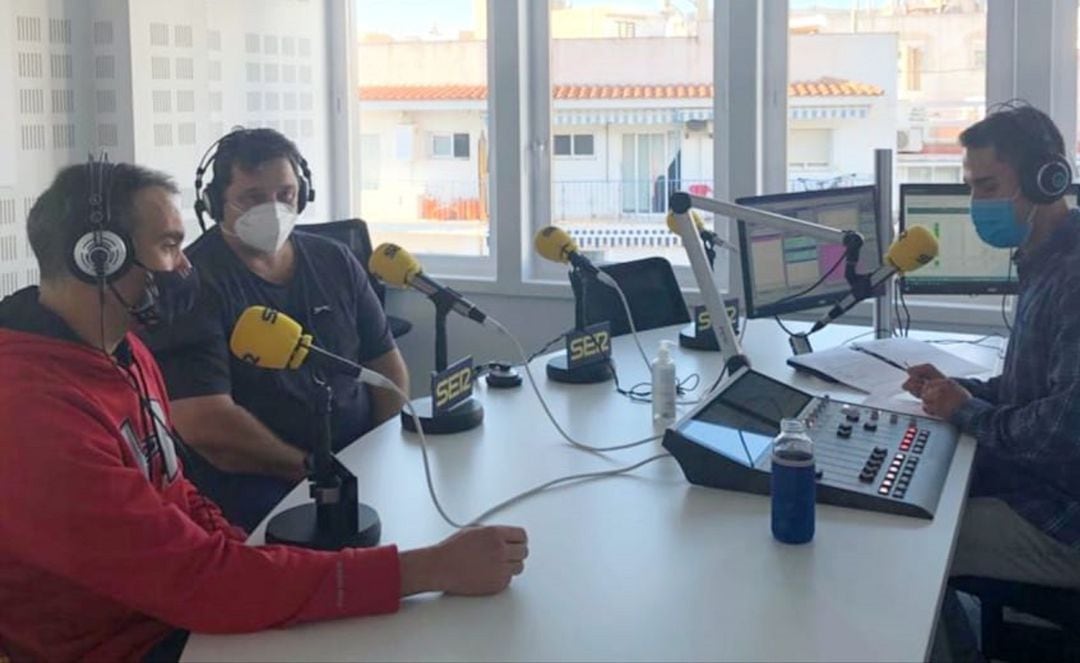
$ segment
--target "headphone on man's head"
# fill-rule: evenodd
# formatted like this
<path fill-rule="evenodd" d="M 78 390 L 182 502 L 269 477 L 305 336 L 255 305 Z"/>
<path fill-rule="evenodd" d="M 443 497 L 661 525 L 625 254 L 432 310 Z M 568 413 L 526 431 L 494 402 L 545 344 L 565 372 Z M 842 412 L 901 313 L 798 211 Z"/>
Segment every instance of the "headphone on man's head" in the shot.
<path fill-rule="evenodd" d="M 68 253 L 70 272 L 85 283 L 101 285 L 109 284 L 120 278 L 129 270 L 135 259 L 135 253 L 131 239 L 127 232 L 113 227 L 111 215 L 111 194 L 113 178 L 116 166 L 109 161 L 106 153 L 99 158 L 90 155 L 87 162 L 88 205 L 85 214 L 89 229 L 76 237 Z M 84 211 L 78 205 L 75 213 L 80 215 Z"/>
<path fill-rule="evenodd" d="M 1018 171 L 1020 187 L 1025 198 L 1037 204 L 1047 204 L 1055 202 L 1066 194 L 1073 179 L 1072 167 L 1064 155 L 1059 152 L 1054 137 L 1055 128 L 1049 118 L 1029 104 L 1013 101 L 1002 104 L 994 113 L 999 113 L 1008 118 L 1023 138 L 1024 151 Z"/>
<path fill-rule="evenodd" d="M 237 127 L 213 143 L 204 154 L 196 170 L 195 179 L 195 200 L 194 209 L 201 229 L 205 233 L 206 227 L 203 214 L 207 214 L 216 222 L 220 222 L 224 217 L 224 180 L 229 176 L 220 172 L 219 165 L 223 161 L 221 157 L 223 153 L 228 155 L 238 139 L 260 130 Z M 297 213 L 302 213 L 308 203 L 315 201 L 315 192 L 312 185 L 312 176 L 306 160 L 294 146 L 289 156 L 298 180 Z M 207 183 L 204 190 L 203 175 L 213 166 L 214 179 Z"/>

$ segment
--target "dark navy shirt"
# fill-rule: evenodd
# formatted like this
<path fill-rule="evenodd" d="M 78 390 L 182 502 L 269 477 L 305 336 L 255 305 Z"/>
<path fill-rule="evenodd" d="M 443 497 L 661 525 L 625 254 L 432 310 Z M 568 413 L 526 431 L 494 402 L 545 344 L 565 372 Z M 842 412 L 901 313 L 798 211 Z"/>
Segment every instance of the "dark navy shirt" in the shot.
<path fill-rule="evenodd" d="M 1015 321 L 1009 340 L 1002 374 L 987 381 L 966 379 L 958 380 L 974 397 L 954 415 L 952 422 L 978 439 L 971 494 L 997 497 L 1042 531 L 1066 545 L 1080 549 L 1080 339 L 1080 211 L 1072 210 L 1063 225 L 1036 247 L 1018 252 L 1016 259 L 1020 286 Z"/>
<path fill-rule="evenodd" d="M 227 393 L 284 441 L 307 452 L 313 449 L 321 429 L 317 412 L 324 389 L 315 383 L 316 368 L 309 362 L 296 371 L 276 371 L 257 368 L 232 356 L 227 346 L 236 319 L 248 306 L 265 305 L 281 311 L 298 321 L 318 346 L 360 363 L 379 357 L 395 347 L 384 312 L 361 265 L 344 244 L 297 230 L 290 236 L 297 256 L 294 274 L 286 285 L 273 284 L 252 273 L 226 244 L 217 226 L 198 239 L 185 251 L 200 275 L 200 291 L 195 309 L 172 325 L 146 336 L 160 365 L 172 400 Z M 196 455 L 192 477 L 202 492 L 216 501 L 230 521 L 250 529 L 255 526 L 292 487 L 291 483 L 274 477 L 221 472 Z M 333 447 L 337 451 L 374 426 L 368 388 L 346 377 L 331 377 L 334 399 L 332 411 Z"/>

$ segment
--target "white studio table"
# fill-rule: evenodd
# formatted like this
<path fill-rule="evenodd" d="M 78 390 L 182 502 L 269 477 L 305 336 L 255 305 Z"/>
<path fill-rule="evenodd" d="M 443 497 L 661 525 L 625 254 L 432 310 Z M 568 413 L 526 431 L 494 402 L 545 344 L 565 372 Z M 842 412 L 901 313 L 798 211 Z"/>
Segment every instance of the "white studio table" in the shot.
<path fill-rule="evenodd" d="M 958 447 L 933 521 L 818 504 L 816 538 L 806 546 L 786 546 L 771 538 L 769 497 L 692 486 L 672 458 L 661 459 L 626 475 L 561 486 L 514 505 L 491 518 L 491 523 L 525 526 L 529 534 L 530 554 L 525 570 L 502 595 L 479 598 L 427 595 L 404 600 L 398 614 L 341 620 L 238 636 L 191 635 L 183 661 L 267 660 L 744 660 L 913 661 L 927 657 L 974 454 L 974 441 L 965 437 Z M 466 433 L 428 438 L 434 486 L 450 516 L 463 522 L 512 495 L 559 476 L 621 467 L 663 452 L 659 440 L 630 450 L 599 455 L 572 448 L 557 434 L 528 385 L 504 392 L 480 385 L 476 392 L 486 408 L 484 425 Z M 403 432 L 396 417 L 338 454 L 359 479 L 361 499 L 380 512 L 384 540 L 405 549 L 434 544 L 453 531 L 439 517 L 427 493 L 417 436 Z M 611 383 L 579 386 L 547 382 L 544 357 L 533 362 L 533 372 L 556 417 L 576 439 L 598 446 L 638 440 L 654 433 L 650 407 L 617 394 Z M 743 345 L 755 368 L 805 390 L 859 403 L 865 395 L 794 371 L 784 363 L 790 352 L 785 336 L 771 320 L 751 321 Z M 679 377 L 699 372 L 703 391 L 715 381 L 720 367 L 718 354 L 679 349 L 676 359 Z M 650 377 L 629 335 L 614 340 L 613 351 L 623 387 Z M 998 349 L 957 343 L 947 350 L 991 368 L 997 365 Z M 844 342 L 867 328 L 833 325 L 812 337 L 818 349 Z M 660 338 L 676 338 L 678 328 L 663 328 L 641 334 L 647 352 L 653 354 Z M 306 482 L 280 503 L 277 511 L 308 500 Z M 922 338 L 973 338 L 927 331 Z M 263 526 L 252 534 L 251 543 L 262 543 Z"/>

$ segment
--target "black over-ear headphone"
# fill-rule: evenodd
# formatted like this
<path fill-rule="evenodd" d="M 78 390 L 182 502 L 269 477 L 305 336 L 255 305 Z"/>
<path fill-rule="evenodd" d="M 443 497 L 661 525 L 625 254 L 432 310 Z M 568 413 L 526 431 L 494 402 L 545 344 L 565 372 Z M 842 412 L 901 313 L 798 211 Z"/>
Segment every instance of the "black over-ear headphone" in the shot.
<path fill-rule="evenodd" d="M 1021 136 L 1024 150 L 1018 170 L 1019 181 L 1022 194 L 1030 201 L 1037 204 L 1047 204 L 1055 202 L 1066 194 L 1073 179 L 1071 166 L 1063 154 L 1058 152 L 1054 135 L 1055 129 L 1050 119 L 1036 109 L 1026 104 L 1009 104 L 999 111 L 1010 118 Z"/>
<path fill-rule="evenodd" d="M 220 222 L 224 216 L 224 182 L 228 174 L 222 172 L 220 165 L 224 160 L 220 156 L 233 150 L 236 141 L 259 130 L 237 127 L 213 143 L 204 154 L 196 170 L 195 177 L 195 200 L 194 209 L 200 227 L 204 233 L 206 229 L 204 214 L 208 214 L 216 222 Z M 294 147 L 289 156 L 298 180 L 297 213 L 302 213 L 308 203 L 315 201 L 315 191 L 312 185 L 312 177 L 307 161 Z M 206 172 L 213 166 L 214 179 L 204 186 L 203 178 Z"/>
<path fill-rule="evenodd" d="M 135 257 L 135 253 L 129 234 L 120 229 L 113 227 L 111 215 L 111 190 L 116 166 L 108 161 L 107 154 L 98 159 L 90 155 L 87 163 L 88 205 L 85 211 L 89 230 L 76 236 L 68 254 L 70 272 L 85 283 L 103 285 L 111 283 L 122 277 L 130 269 Z M 81 215 L 84 209 L 78 204 L 75 213 Z"/>

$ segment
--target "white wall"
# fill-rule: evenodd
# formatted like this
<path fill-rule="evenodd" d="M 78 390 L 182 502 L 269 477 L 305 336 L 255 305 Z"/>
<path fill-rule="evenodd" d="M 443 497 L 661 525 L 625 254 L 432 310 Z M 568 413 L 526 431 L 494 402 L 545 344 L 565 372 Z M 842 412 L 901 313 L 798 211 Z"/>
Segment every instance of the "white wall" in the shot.
<path fill-rule="evenodd" d="M 404 112 L 385 110 L 364 110 L 361 105 L 360 133 L 379 136 L 379 188 L 359 192 L 364 217 L 374 224 L 399 221 L 416 221 L 420 218 L 419 197 L 428 192 L 450 198 L 461 197 L 474 198 L 478 196 L 478 166 L 480 133 L 489 134 L 481 110 Z M 430 141 L 433 133 L 449 134 L 468 133 L 470 142 L 469 158 L 465 159 L 453 158 L 432 158 Z M 411 126 L 412 148 L 409 159 L 398 159 L 396 132 Z M 371 164 L 361 164 L 361 168 L 375 166 Z"/>
<path fill-rule="evenodd" d="M 392 86 L 411 85 L 485 85 L 487 81 L 487 41 L 439 41 L 428 42 L 365 43 L 358 46 L 358 61 L 359 79 L 362 85 L 388 85 Z"/>
<path fill-rule="evenodd" d="M 92 3 L 75 0 L 10 0 L 0 4 L 0 89 L 6 91 L 0 95 L 0 152 L 6 155 L 0 168 L 0 297 L 39 280 L 36 263 L 26 237 L 25 221 L 32 204 L 62 166 L 81 160 L 98 142 L 92 113 L 95 102 L 94 56 L 110 54 L 117 44 L 123 44 L 122 33 L 126 20 L 122 1 L 103 1 Z M 117 37 L 112 44 L 91 45 L 96 23 L 107 24 Z M 23 23 L 24 33 L 19 35 L 18 24 Z M 126 155 L 122 146 L 118 146 L 119 155 Z"/>
<path fill-rule="evenodd" d="M 882 88 L 884 94 L 874 97 L 824 97 L 807 100 L 808 104 L 827 106 L 869 105 L 868 118 L 858 119 L 789 120 L 789 129 L 832 129 L 832 174 L 860 173 L 872 176 L 874 171 L 873 150 L 879 148 L 895 148 L 897 123 L 897 75 L 896 64 L 897 38 L 895 34 L 821 34 L 816 35 L 791 35 L 789 45 L 789 80 L 793 82 L 819 79 L 825 76 L 871 84 Z M 815 171 L 807 171 L 808 177 Z"/>
<path fill-rule="evenodd" d="M 189 235 L 194 238 L 199 232 L 194 222 L 194 171 L 200 157 L 212 142 L 236 125 L 273 128 L 286 134 L 299 146 L 312 172 L 316 199 L 305 212 L 304 221 L 325 221 L 330 198 L 328 168 L 326 37 L 324 3 L 289 0 L 140 0 L 130 3 L 135 159 L 174 175 L 180 185 Z M 168 44 L 152 44 L 151 31 L 160 25 L 167 28 Z M 154 92 L 171 100 L 171 110 L 154 109 Z M 168 77 L 155 77 L 155 59 L 169 62 Z M 177 42 L 177 28 L 192 30 L 190 47 Z M 194 96 L 194 111 L 180 110 L 181 94 Z M 193 68 L 193 78 L 183 78 L 180 68 L 190 62 Z M 160 134 L 164 128 L 172 135 L 170 141 Z M 182 133 L 194 128 L 194 140 Z"/>
<path fill-rule="evenodd" d="M 557 39 L 552 41 L 551 52 L 552 84 L 657 84 L 700 83 L 712 80 L 712 30 L 698 37 L 690 38 L 579 39 Z M 664 66 L 657 66 L 658 60 Z"/>
<path fill-rule="evenodd" d="M 105 148 L 113 161 L 134 161 L 171 174 L 180 185 L 189 238 L 198 236 L 192 211 L 194 170 L 206 146 L 233 125 L 270 126 L 286 132 L 299 143 L 313 173 L 317 199 L 305 216 L 309 221 L 325 221 L 323 210 L 329 200 L 326 63 L 324 2 L 309 0 L 6 0 L 0 3 L 0 89 L 10 91 L 0 95 L 0 151 L 9 156 L 0 165 L 0 296 L 37 281 L 36 264 L 25 238 L 25 218 L 32 204 L 62 166 L 83 161 L 88 152 Z M 19 71 L 20 58 L 41 64 L 39 69 Z M 248 64 L 258 66 L 259 81 L 247 80 Z M 259 96 L 259 109 L 248 108 L 249 93 Z M 18 24 L 37 27 L 20 36 Z M 277 110 L 266 110 L 267 97 L 276 102 Z M 154 96 L 169 103 L 155 109 Z M 268 67 L 278 80 L 266 82 Z"/>

